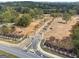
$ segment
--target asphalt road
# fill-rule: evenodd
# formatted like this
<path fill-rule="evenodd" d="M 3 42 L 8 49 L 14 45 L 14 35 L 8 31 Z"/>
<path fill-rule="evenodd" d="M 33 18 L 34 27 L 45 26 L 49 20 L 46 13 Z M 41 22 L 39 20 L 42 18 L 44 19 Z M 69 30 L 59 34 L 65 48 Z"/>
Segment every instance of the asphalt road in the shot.
<path fill-rule="evenodd" d="M 36 54 L 29 51 L 28 52 L 17 48 L 7 46 L 1 45 L 0 46 L 0 50 L 13 54 L 21 58 L 41 58 L 43 57 L 39 56 Z"/>

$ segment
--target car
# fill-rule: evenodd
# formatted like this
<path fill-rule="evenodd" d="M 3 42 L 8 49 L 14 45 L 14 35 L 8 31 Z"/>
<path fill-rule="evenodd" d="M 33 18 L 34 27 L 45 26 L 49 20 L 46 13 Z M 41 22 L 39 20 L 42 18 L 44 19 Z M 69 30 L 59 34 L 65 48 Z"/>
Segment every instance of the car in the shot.
<path fill-rule="evenodd" d="M 31 49 L 30 51 L 31 53 L 35 53 L 35 51 Z"/>

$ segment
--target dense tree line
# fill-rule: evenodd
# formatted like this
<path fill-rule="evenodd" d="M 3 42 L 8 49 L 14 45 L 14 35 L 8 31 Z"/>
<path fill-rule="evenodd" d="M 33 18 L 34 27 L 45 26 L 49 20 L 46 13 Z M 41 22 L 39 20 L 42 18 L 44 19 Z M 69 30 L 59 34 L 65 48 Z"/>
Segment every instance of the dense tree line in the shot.
<path fill-rule="evenodd" d="M 31 14 L 29 15 L 33 18 L 36 18 L 43 14 L 50 14 L 54 17 L 63 16 L 63 19 L 66 20 L 67 20 L 73 15 L 79 14 L 79 7 L 78 9 L 79 5 L 79 2 L 73 2 L 69 3 L 65 2 L 61 3 L 62 2 L 51 2 L 53 3 L 49 2 L 35 2 L 25 1 L 23 2 L 12 2 L 0 3 L 0 22 L 5 22 L 3 21 L 8 22 L 13 22 L 18 18 L 16 17 L 20 17 L 17 15 L 22 14 Z"/>

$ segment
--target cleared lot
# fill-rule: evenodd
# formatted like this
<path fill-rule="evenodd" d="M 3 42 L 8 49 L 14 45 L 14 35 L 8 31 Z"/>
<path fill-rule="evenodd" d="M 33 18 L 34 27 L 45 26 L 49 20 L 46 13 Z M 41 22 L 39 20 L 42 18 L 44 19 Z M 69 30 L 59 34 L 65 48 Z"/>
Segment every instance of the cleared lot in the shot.
<path fill-rule="evenodd" d="M 64 23 L 66 21 L 62 20 L 62 18 L 61 17 L 54 19 L 54 20 L 45 34 L 45 35 L 44 34 L 45 38 L 47 38 L 48 39 L 51 36 L 55 37 L 56 39 L 58 39 L 58 40 L 63 40 L 64 37 L 67 37 L 70 36 L 71 33 L 70 30 L 72 30 L 73 25 L 75 25 L 77 23 L 78 20 L 76 20 L 79 17 L 75 16 L 71 18 L 72 19 L 67 22 L 67 23 Z M 60 22 L 61 22 L 61 23 Z M 64 24 L 63 24 L 64 23 Z"/>

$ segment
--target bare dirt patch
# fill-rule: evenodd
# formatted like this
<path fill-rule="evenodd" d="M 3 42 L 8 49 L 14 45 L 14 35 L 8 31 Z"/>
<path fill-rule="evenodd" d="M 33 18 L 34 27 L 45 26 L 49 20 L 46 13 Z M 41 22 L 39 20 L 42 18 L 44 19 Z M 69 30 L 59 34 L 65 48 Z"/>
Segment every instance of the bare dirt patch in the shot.
<path fill-rule="evenodd" d="M 48 33 L 47 31 L 44 36 L 46 36 L 44 37 L 48 39 L 50 36 L 56 37 L 54 38 L 61 40 L 65 37 L 69 37 L 71 33 L 70 30 L 72 30 L 73 25 L 75 25 L 76 24 L 78 20 L 77 21 L 78 16 L 74 16 L 70 19 L 72 20 L 70 20 L 66 23 L 65 24 L 61 23 L 58 22 L 63 22 L 62 18 L 60 17 L 55 19 L 50 26 L 50 28 L 51 28 L 53 29 L 48 29 Z"/>
<path fill-rule="evenodd" d="M 36 22 L 32 22 L 29 26 L 24 28 L 22 27 L 16 27 L 18 26 L 14 27 L 17 29 L 12 33 L 14 33 L 18 35 L 30 35 L 34 34 L 35 30 L 39 27 L 37 26 L 40 26 L 39 22 L 40 23 L 39 21 L 34 21 Z"/>

